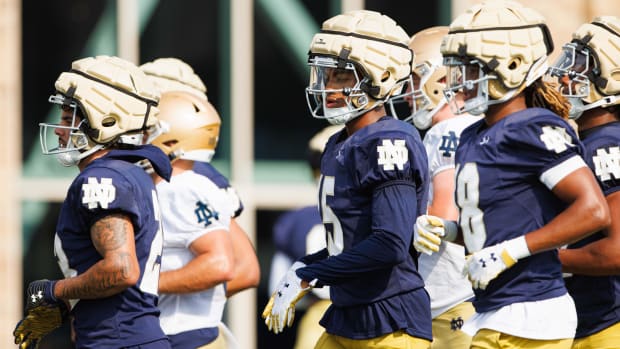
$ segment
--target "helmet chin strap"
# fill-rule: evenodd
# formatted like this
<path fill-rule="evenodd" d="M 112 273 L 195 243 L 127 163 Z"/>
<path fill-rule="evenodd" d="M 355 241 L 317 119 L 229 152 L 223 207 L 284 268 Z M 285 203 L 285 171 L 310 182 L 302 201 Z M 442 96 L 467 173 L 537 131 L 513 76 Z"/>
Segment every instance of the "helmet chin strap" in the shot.
<path fill-rule="evenodd" d="M 76 149 L 71 150 L 64 152 L 55 154 L 57 160 L 61 165 L 65 167 L 69 167 L 78 165 L 81 160 L 89 156 L 95 152 L 104 148 L 104 146 L 99 144 L 86 151 L 82 152 Z"/>
<path fill-rule="evenodd" d="M 549 68 L 547 60 L 547 56 L 543 56 L 533 64 L 528 73 L 525 80 L 525 87 L 528 87 L 547 72 Z"/>
<path fill-rule="evenodd" d="M 569 102 L 571 103 L 571 108 L 569 112 L 569 119 L 577 120 L 585 111 L 599 107 L 604 107 L 609 106 L 614 104 L 619 100 L 618 96 L 607 96 L 597 101 L 589 104 L 584 104 L 582 98 L 569 98 Z"/>
<path fill-rule="evenodd" d="M 427 110 L 421 110 L 417 112 L 411 118 L 415 126 L 419 129 L 423 130 L 427 129 L 432 125 L 432 121 L 435 114 L 442 108 L 447 104 L 446 99 L 442 98 L 435 108 L 429 111 Z M 403 120 L 409 122 L 410 118 Z"/>
<path fill-rule="evenodd" d="M 323 111 L 325 118 L 330 124 L 335 125 L 340 125 L 345 124 L 349 121 L 354 119 L 360 116 L 372 108 L 367 108 L 371 102 L 368 101 L 368 97 L 364 95 L 357 100 L 358 103 L 348 102 L 346 106 L 335 108 L 329 108 L 323 103 Z M 377 103 L 371 107 L 373 108 L 379 105 Z M 362 104 L 358 107 L 357 104 Z"/>

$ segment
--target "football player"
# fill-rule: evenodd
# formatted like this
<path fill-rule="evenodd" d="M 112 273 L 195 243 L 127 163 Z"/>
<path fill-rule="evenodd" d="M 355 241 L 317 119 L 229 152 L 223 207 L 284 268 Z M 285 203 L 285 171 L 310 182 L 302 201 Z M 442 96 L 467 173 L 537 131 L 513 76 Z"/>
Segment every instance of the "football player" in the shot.
<path fill-rule="evenodd" d="M 474 289 L 476 313 L 464 324 L 463 331 L 472 334 L 472 348 L 570 348 L 577 324 L 575 305 L 564 284 L 557 248 L 584 237 L 609 225 L 609 211 L 596 180 L 582 158 L 585 150 L 571 126 L 564 120 L 569 108 L 565 99 L 542 79 L 547 67 L 547 56 L 553 49 L 551 38 L 543 17 L 533 10 L 511 1 L 489 1 L 474 6 L 451 22 L 448 35 L 442 40 L 441 51 L 448 69 L 447 96 L 453 101 L 456 94 L 463 93 L 464 103 L 454 107 L 461 113 L 484 114 L 484 118 L 463 130 L 456 154 L 456 202 L 459 209 L 459 223 L 466 248 L 469 253 L 464 269 Z M 417 228 L 426 234 L 447 224 L 434 217 L 418 220 Z M 453 238 L 457 230 L 451 223 L 452 228 L 441 231 Z"/>
<path fill-rule="evenodd" d="M 229 183 L 228 179 L 215 168 L 210 162 L 215 153 L 215 144 L 209 144 L 208 149 L 207 161 L 194 161 L 193 171 L 206 177 L 217 185 L 228 196 L 233 213 L 230 222 L 230 232 L 234 250 L 235 266 L 233 278 L 225 284 L 227 298 L 245 289 L 257 287 L 260 280 L 260 271 L 255 249 L 247 234 L 241 226 L 237 223 L 236 218 L 242 214 L 244 207 L 241 199 L 234 187 Z M 177 58 L 167 57 L 169 58 L 158 58 L 139 67 L 155 81 L 156 85 L 162 92 L 173 91 L 184 91 L 195 95 L 202 99 L 208 100 L 206 85 L 188 64 Z"/>
<path fill-rule="evenodd" d="M 232 279 L 234 267 L 234 255 L 229 230 L 229 222 L 233 212 L 224 193 L 209 179 L 192 171 L 195 161 L 205 161 L 208 148 L 217 141 L 220 119 L 210 103 L 188 92 L 165 92 L 161 98 L 159 120 L 168 124 L 169 129 L 153 140 L 152 144 L 160 148 L 169 156 L 173 170 L 170 183 L 156 179 L 165 235 L 159 289 L 160 293 L 161 325 L 171 342 L 172 348 L 200 348 L 215 341 L 219 335 L 218 325 L 222 318 L 226 299 L 224 283 Z"/>
<path fill-rule="evenodd" d="M 295 262 L 281 282 L 265 308 L 263 316 L 269 329 L 278 334 L 293 323 L 295 303 L 313 287 L 329 285 L 332 304 L 319 322 L 326 329 L 314 348 L 372 347 L 379 348 L 429 348 L 432 337 L 429 298 L 410 251 L 415 217 L 426 210 L 428 186 L 427 158 L 418 133 L 413 126 L 386 114 L 385 103 L 390 96 L 400 92 L 411 71 L 414 57 L 407 44 L 410 37 L 391 18 L 374 11 L 358 10 L 335 16 L 323 22 L 321 31 L 314 36 L 309 49 L 310 80 L 306 93 L 310 111 L 314 117 L 325 119 L 333 124 L 344 124 L 345 128 L 329 138 L 321 162 L 321 176 L 319 188 L 320 212 L 326 232 L 327 247 L 314 254 L 306 256 Z"/>
<path fill-rule="evenodd" d="M 574 32 L 572 41 L 564 45 L 562 54 L 548 72 L 551 77 L 559 79 L 562 93 L 572 104 L 570 117 L 576 120 L 580 138 L 586 149 L 585 156 L 586 162 L 599 181 L 609 207 L 612 219 L 611 226 L 560 250 L 559 255 L 564 272 L 572 274 L 564 280 L 567 287 L 576 304 L 578 323 L 573 349 L 603 349 L 620 348 L 620 260 L 618 240 L 620 236 L 620 174 L 617 162 L 620 144 L 620 78 L 616 73 L 620 68 L 620 63 L 615 59 L 620 53 L 620 19 L 612 16 L 596 17 L 592 22 L 583 24 Z"/>
<path fill-rule="evenodd" d="M 69 71 L 61 73 L 55 83 L 56 92 L 48 100 L 60 107 L 60 124 L 40 124 L 43 154 L 54 154 L 62 165 L 79 167 L 80 172 L 70 186 L 57 223 L 54 249 L 60 267 L 66 278 L 61 280 L 40 280 L 31 282 L 27 290 L 27 314 L 14 330 L 15 342 L 22 348 L 36 348 L 41 338 L 64 321 L 71 312 L 77 348 L 170 348 L 169 341 L 160 327 L 157 306 L 162 234 L 157 195 L 153 184 L 148 175 L 133 163 L 148 158 L 157 174 L 167 180 L 170 176 L 170 164 L 163 152 L 152 146 L 139 146 L 145 128 L 155 125 L 159 93 L 153 84 L 138 67 L 117 57 L 98 56 L 75 60 Z"/>
<path fill-rule="evenodd" d="M 467 113 L 455 117 L 442 92 L 446 86 L 447 70 L 443 65 L 440 45 L 444 36 L 448 34 L 448 26 L 427 28 L 413 35 L 408 45 L 416 54 L 416 64 L 412 72 L 411 88 L 407 92 L 390 99 L 390 106 L 407 101 L 410 106 L 411 115 L 404 119 L 411 122 L 420 130 L 426 131 L 423 141 L 428 157 L 431 182 L 429 187 L 428 214 L 450 220 L 457 220 L 458 211 L 454 201 L 455 152 L 462 130 L 474 122 L 480 120 L 480 116 L 474 116 Z M 470 282 L 461 274 L 465 261 L 465 254 L 463 246 L 450 242 L 442 241 L 438 249 L 432 250 L 414 240 L 415 247 L 421 253 L 418 266 L 431 300 L 431 314 L 433 318 L 433 340 L 431 349 L 454 349 L 469 348 L 472 338 L 460 329 L 463 323 L 474 311 L 471 301 L 473 294 Z"/>
<path fill-rule="evenodd" d="M 271 292 L 275 291 L 281 278 L 288 270 L 294 262 L 308 254 L 314 253 L 326 247 L 325 232 L 317 206 L 313 205 L 289 211 L 280 216 L 273 226 L 273 240 L 276 251 L 273 255 L 269 280 L 269 288 Z M 319 321 L 327 308 L 331 303 L 329 299 L 329 286 L 312 289 L 311 295 L 304 298 L 306 305 L 304 315 L 300 320 L 296 335 L 294 349 L 312 349 L 323 331 Z M 308 143 L 307 158 L 313 176 L 317 182 L 320 177 L 320 163 L 322 154 L 329 137 L 342 129 L 343 125 L 331 125 L 326 127 L 313 136 Z M 298 309 L 302 305 L 298 303 Z"/>
<path fill-rule="evenodd" d="M 161 182 L 157 187 L 162 200 L 162 214 L 166 231 L 160 285 L 161 299 L 160 303 L 162 327 L 171 340 L 173 348 L 199 347 L 204 348 L 233 348 L 238 345 L 229 330 L 221 323 L 226 297 L 248 288 L 257 286 L 259 279 L 259 269 L 256 254 L 246 234 L 233 220 L 243 209 L 238 197 L 225 178 L 209 164 L 214 154 L 218 142 L 221 120 L 216 110 L 207 99 L 205 86 L 189 65 L 175 58 L 162 58 L 145 64 L 141 67 L 156 83 L 162 93 L 160 108 L 159 124 L 154 133 L 153 144 L 161 148 L 170 158 L 174 171 L 170 183 Z"/>

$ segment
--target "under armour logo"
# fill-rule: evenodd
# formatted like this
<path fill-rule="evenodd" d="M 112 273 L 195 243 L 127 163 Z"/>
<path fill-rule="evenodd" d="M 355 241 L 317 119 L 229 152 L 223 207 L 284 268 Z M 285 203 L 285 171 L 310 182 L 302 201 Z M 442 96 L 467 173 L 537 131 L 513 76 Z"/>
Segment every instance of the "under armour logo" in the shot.
<path fill-rule="evenodd" d="M 387 171 L 394 170 L 395 166 L 400 170 L 404 170 L 404 166 L 408 161 L 408 153 L 407 149 L 405 145 L 405 140 L 395 140 L 393 141 L 384 139 L 382 141 L 382 145 L 377 146 L 378 158 L 378 165 L 383 165 L 383 170 Z"/>
<path fill-rule="evenodd" d="M 464 321 L 460 316 L 456 318 L 454 318 L 452 319 L 450 325 L 451 330 L 455 331 L 461 329 L 464 323 Z"/>
<path fill-rule="evenodd" d="M 479 141 L 479 145 L 484 145 L 489 143 L 490 141 L 490 137 L 488 136 L 484 136 L 480 142 Z"/>
<path fill-rule="evenodd" d="M 211 208 L 208 204 L 198 201 L 196 205 L 195 213 L 197 217 L 198 223 L 204 223 L 205 228 L 212 223 L 212 219 L 219 220 L 219 216 L 218 212 Z"/>
<path fill-rule="evenodd" d="M 95 177 L 89 177 L 86 184 L 82 184 L 82 189 L 84 193 L 82 200 L 82 204 L 87 204 L 89 209 L 94 209 L 99 206 L 103 209 L 107 209 L 109 204 L 115 199 L 115 188 L 112 184 L 112 178 L 101 178 L 100 184 Z"/>
<path fill-rule="evenodd" d="M 607 152 L 605 149 L 597 149 L 595 157 L 593 155 L 593 160 L 595 167 L 595 174 L 599 177 L 601 181 L 605 181 L 610 180 L 612 175 L 616 179 L 620 179 L 620 148 L 617 146 L 613 147 L 610 147 Z"/>
<path fill-rule="evenodd" d="M 571 137 L 567 133 L 565 128 L 557 126 L 543 126 L 542 129 L 542 133 L 540 136 L 541 141 L 545 144 L 546 148 L 555 152 L 560 153 L 566 150 L 570 145 L 570 147 L 574 146 L 571 142 Z"/>
<path fill-rule="evenodd" d="M 449 131 L 448 135 L 443 135 L 442 138 L 442 142 L 439 148 L 437 148 L 441 151 L 443 151 L 442 156 L 445 157 L 450 157 L 452 153 L 454 153 L 456 150 L 458 143 L 459 138 L 457 137 L 455 132 L 453 131 Z"/>
<path fill-rule="evenodd" d="M 482 266 L 482 268 L 486 268 L 486 262 L 484 258 L 480 258 L 479 261 Z"/>
<path fill-rule="evenodd" d="M 41 300 L 43 297 L 42 291 L 39 291 L 35 294 L 33 294 L 29 297 L 31 297 L 31 302 L 33 303 L 37 303 L 37 301 Z"/>

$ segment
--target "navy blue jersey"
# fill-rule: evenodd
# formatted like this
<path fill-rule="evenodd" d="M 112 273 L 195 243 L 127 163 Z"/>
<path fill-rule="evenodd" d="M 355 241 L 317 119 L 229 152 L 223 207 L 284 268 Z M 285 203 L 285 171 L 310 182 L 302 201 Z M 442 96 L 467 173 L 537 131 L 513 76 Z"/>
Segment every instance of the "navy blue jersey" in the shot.
<path fill-rule="evenodd" d="M 301 260 L 310 264 L 296 272 L 304 280 L 318 280 L 318 284 L 331 285 L 330 297 L 333 304 L 326 312 L 321 322 L 328 333 L 354 339 L 372 338 L 401 330 L 417 337 L 431 339 L 430 303 L 414 259 L 410 254 L 415 218 L 426 210 L 429 180 L 426 154 L 418 133 L 411 125 L 388 116 L 361 129 L 347 138 L 345 129 L 328 139 L 321 163 L 320 211 L 327 235 L 327 249 Z M 325 257 L 329 251 L 329 258 L 316 260 L 316 256 Z"/>
<path fill-rule="evenodd" d="M 579 157 L 585 151 L 572 128 L 558 116 L 545 109 L 531 108 L 509 115 L 490 127 L 482 120 L 473 124 L 462 133 L 456 156 L 456 201 L 459 208 L 459 221 L 469 253 L 524 235 L 543 226 L 566 208 L 566 204 L 556 197 L 549 188 L 554 186 L 559 179 L 584 161 Z M 474 305 L 478 313 L 494 310 L 511 303 L 542 300 L 560 296 L 567 292 L 562 279 L 561 265 L 555 249 L 535 254 L 523 259 L 491 281 L 485 290 L 475 289 Z"/>
<path fill-rule="evenodd" d="M 214 167 L 210 163 L 195 161 L 194 164 L 193 171 L 204 176 L 208 178 L 212 181 L 221 189 L 225 191 L 228 195 L 230 199 L 235 211 L 233 217 L 234 218 L 238 217 L 242 212 L 244 208 L 243 204 L 240 198 L 235 190 L 230 184 L 227 178 L 223 175 Z"/>
<path fill-rule="evenodd" d="M 598 332 L 620 321 L 620 276 L 594 276 L 574 275 L 565 279 L 568 290 L 575 302 L 578 318 L 578 325 L 575 337 L 582 338 Z M 620 190 L 620 122 L 613 122 L 580 133 L 580 137 L 586 149 L 585 161 L 594 173 L 603 191 L 606 196 Z M 578 248 L 606 237 L 602 232 L 598 232 L 569 246 L 568 248 Z"/>
<path fill-rule="evenodd" d="M 166 338 L 159 324 L 159 311 L 156 305 L 163 235 L 160 226 L 159 213 L 155 188 L 149 175 L 135 164 L 137 154 L 149 159 L 160 174 L 170 173 L 169 159 L 158 149 L 148 145 L 142 149 L 133 151 L 115 150 L 89 164 L 75 179 L 69 189 L 61 210 L 56 230 L 55 251 L 61 269 L 67 278 L 82 274 L 102 259 L 93 245 L 90 235 L 91 226 L 100 219 L 112 213 L 121 213 L 131 218 L 135 236 L 135 247 L 141 273 L 137 284 L 118 294 L 106 298 L 71 300 L 78 348 L 119 348 L 147 343 Z"/>
<path fill-rule="evenodd" d="M 273 232 L 273 236 L 274 244 L 277 250 L 283 253 L 293 261 L 297 260 L 303 257 L 308 253 L 307 244 L 308 234 L 318 225 L 320 225 L 322 234 L 324 238 L 322 223 L 317 206 L 308 206 L 299 209 L 286 212 L 280 216 L 274 225 Z"/>

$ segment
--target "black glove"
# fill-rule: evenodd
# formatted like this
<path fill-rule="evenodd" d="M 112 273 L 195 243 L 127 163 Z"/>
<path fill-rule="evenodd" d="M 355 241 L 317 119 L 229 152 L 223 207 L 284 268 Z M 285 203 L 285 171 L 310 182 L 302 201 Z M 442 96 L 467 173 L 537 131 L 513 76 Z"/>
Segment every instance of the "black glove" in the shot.
<path fill-rule="evenodd" d="M 56 281 L 44 280 L 38 280 L 30 283 L 26 295 L 26 316 L 17 324 L 13 333 L 16 345 L 17 343 L 20 349 L 37 349 L 40 339 L 55 329 L 61 326 L 68 314 L 68 310 L 66 304 L 54 297 L 53 291 Z"/>

